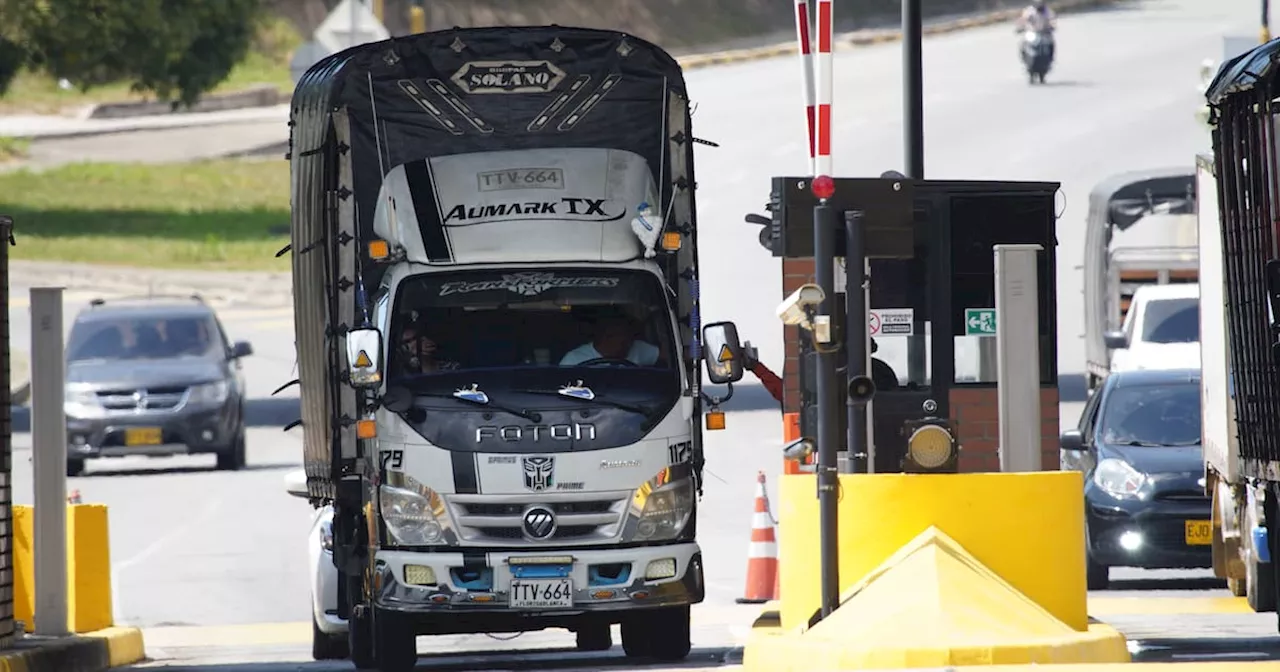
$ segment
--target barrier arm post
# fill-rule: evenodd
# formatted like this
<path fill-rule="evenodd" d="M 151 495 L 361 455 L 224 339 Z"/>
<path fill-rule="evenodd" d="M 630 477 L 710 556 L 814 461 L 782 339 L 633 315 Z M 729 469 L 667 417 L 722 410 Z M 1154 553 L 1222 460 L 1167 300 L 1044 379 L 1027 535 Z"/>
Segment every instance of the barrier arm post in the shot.
<path fill-rule="evenodd" d="M 63 636 L 68 634 L 68 588 L 66 526 L 67 506 L 66 483 L 67 456 L 63 327 L 63 289 L 59 287 L 40 287 L 30 289 L 32 368 L 31 392 L 34 488 L 34 528 L 35 634 L 42 636 Z"/>
<path fill-rule="evenodd" d="M 1003 244 L 994 246 L 996 305 L 997 384 L 1000 470 L 1004 472 L 1033 472 L 1042 470 L 1040 388 L 1039 321 L 1037 261 L 1042 246 L 1034 244 Z"/>

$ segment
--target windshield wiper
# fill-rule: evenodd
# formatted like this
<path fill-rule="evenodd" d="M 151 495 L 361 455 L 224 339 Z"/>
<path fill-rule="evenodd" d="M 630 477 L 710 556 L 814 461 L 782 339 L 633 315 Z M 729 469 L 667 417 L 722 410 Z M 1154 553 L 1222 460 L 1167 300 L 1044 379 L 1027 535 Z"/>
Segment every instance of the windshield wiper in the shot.
<path fill-rule="evenodd" d="M 572 384 L 564 386 L 556 390 L 523 389 L 515 392 L 535 395 L 550 396 L 557 396 L 600 404 L 643 415 L 647 417 L 653 413 L 655 409 L 645 406 L 628 404 L 597 397 L 591 389 L 583 385 L 581 380 Z"/>
<path fill-rule="evenodd" d="M 1138 440 L 1131 440 L 1124 444 L 1125 445 L 1137 447 L 1168 447 L 1181 444 L 1158 443 Z"/>
<path fill-rule="evenodd" d="M 462 388 L 451 394 L 425 393 L 414 392 L 415 396 L 419 396 L 432 398 L 451 399 L 504 412 L 527 419 L 536 423 L 541 422 L 542 418 L 541 414 L 535 411 L 516 409 L 492 403 L 487 394 L 480 390 L 474 384 L 469 388 Z"/>

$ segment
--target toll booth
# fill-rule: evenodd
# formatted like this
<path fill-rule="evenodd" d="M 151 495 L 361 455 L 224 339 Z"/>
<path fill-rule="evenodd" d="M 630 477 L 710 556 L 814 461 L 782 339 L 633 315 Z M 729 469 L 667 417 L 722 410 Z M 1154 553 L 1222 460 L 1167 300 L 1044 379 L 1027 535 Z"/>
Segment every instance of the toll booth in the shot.
<path fill-rule="evenodd" d="M 931 400 L 932 415 L 950 420 L 960 445 L 959 471 L 999 471 L 996 369 L 994 244 L 1028 243 L 1042 245 L 1037 264 L 1039 309 L 1042 465 L 1046 469 L 1058 469 L 1058 425 L 1055 224 L 1058 183 L 1031 182 L 910 180 L 903 178 L 839 179 L 829 203 L 841 211 L 856 209 L 863 213 L 864 248 L 869 269 L 869 332 L 875 348 L 869 373 L 878 386 L 870 410 L 874 439 L 874 471 L 901 472 L 907 443 L 903 423 L 926 416 L 926 401 Z M 781 177 L 773 179 L 770 222 L 761 233 L 760 242 L 783 260 L 783 296 L 814 280 L 814 206 L 818 204 L 806 177 Z M 812 338 L 798 327 L 785 328 L 784 411 L 803 437 L 817 436 L 816 355 Z M 845 325 L 845 290 L 861 286 L 857 263 L 844 260 L 836 265 L 836 296 L 831 307 L 834 325 Z M 840 437 L 847 436 L 846 387 L 839 384 Z M 837 360 L 840 373 L 845 372 L 847 348 L 841 347 Z M 832 341 L 843 343 L 845 334 L 839 329 Z M 834 249 L 845 250 L 841 231 Z"/>

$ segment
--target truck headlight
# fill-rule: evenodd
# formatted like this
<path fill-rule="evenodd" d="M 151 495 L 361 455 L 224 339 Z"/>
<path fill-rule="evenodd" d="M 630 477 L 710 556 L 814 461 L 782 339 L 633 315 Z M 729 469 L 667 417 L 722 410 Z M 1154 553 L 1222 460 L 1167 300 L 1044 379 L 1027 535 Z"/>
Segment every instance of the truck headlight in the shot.
<path fill-rule="evenodd" d="M 688 464 L 681 464 L 666 468 L 635 491 L 632 500 L 627 527 L 627 538 L 631 541 L 659 541 L 673 539 L 683 530 L 692 515 L 695 499 L 695 490 Z"/>
<path fill-rule="evenodd" d="M 229 386 L 228 381 L 220 381 L 193 386 L 190 390 L 189 395 L 189 400 L 196 403 L 215 404 L 219 404 L 223 403 L 227 400 L 229 393 Z"/>
<path fill-rule="evenodd" d="M 92 417 L 102 415 L 104 410 L 97 394 L 91 387 L 75 384 L 66 384 L 64 392 L 64 411 L 66 415 L 73 417 Z"/>
<path fill-rule="evenodd" d="M 1141 490 L 1146 480 L 1146 476 L 1139 472 L 1126 462 L 1113 458 L 1107 458 L 1098 463 L 1093 475 L 1093 481 L 1100 488 L 1109 494 L 1120 499 L 1138 498 Z"/>
<path fill-rule="evenodd" d="M 320 523 L 319 530 L 322 549 L 327 552 L 332 552 L 334 543 L 334 537 L 332 527 L 332 518 L 328 517 Z"/>
<path fill-rule="evenodd" d="M 400 475 L 397 485 L 384 484 L 379 487 L 380 513 L 395 544 L 410 546 L 449 543 L 445 522 L 444 500 L 436 493 L 407 476 Z"/>

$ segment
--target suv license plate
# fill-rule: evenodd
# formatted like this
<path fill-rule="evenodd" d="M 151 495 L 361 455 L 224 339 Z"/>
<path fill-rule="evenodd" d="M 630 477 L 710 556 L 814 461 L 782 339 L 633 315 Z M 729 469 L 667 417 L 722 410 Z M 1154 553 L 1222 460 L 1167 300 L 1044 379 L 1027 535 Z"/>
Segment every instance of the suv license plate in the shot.
<path fill-rule="evenodd" d="M 139 446 L 158 445 L 162 443 L 162 432 L 160 428 L 128 428 L 125 432 L 125 442 L 127 446 Z"/>
<path fill-rule="evenodd" d="M 511 584 L 509 607 L 519 609 L 564 608 L 573 606 L 573 594 L 572 581 L 568 579 L 552 579 L 548 580 L 513 580 Z"/>
<path fill-rule="evenodd" d="M 1212 544 L 1212 531 L 1211 522 L 1206 520 L 1186 520 L 1184 534 L 1186 544 L 1195 546 Z"/>

